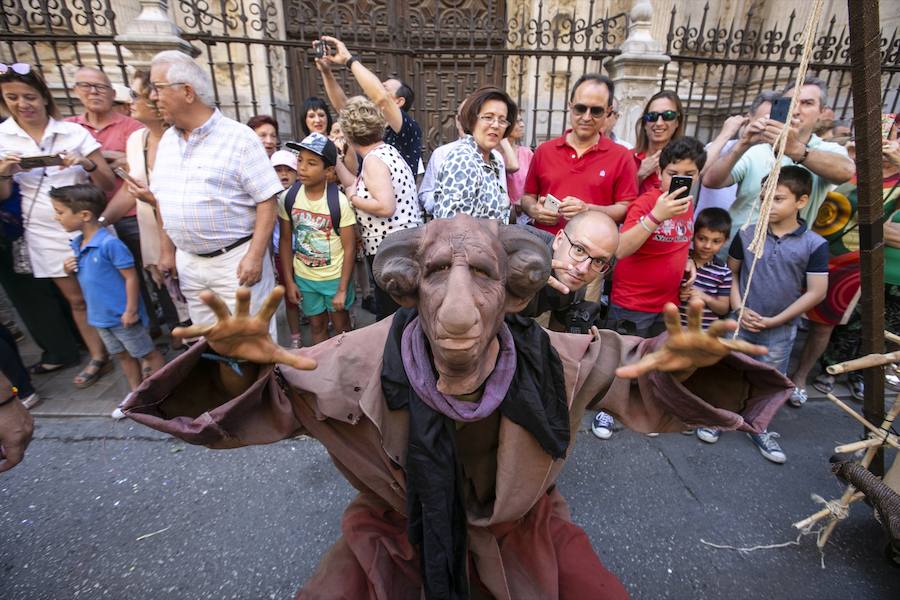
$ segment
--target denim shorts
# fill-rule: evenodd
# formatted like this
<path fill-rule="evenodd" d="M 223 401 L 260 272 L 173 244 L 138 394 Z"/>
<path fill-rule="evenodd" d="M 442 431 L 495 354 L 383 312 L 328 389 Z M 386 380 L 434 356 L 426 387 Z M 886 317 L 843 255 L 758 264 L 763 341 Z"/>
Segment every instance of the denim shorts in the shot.
<path fill-rule="evenodd" d="M 317 281 L 300 278 L 295 275 L 294 279 L 301 293 L 302 297 L 300 305 L 303 312 L 306 316 L 315 316 L 326 312 L 334 312 L 332 304 L 333 299 L 338 290 L 340 283 L 340 278 L 328 280 Z M 344 310 L 349 310 L 355 299 L 355 289 L 354 285 L 349 285 L 345 297 Z"/>
<path fill-rule="evenodd" d="M 797 330 L 796 320 L 792 323 L 756 332 L 750 332 L 742 328 L 739 334 L 740 338 L 749 342 L 768 347 L 768 353 L 754 358 L 772 366 L 783 374 L 787 375 L 788 368 Z"/>
<path fill-rule="evenodd" d="M 146 356 L 155 350 L 155 346 L 146 328 L 139 322 L 127 328 L 121 325 L 109 328 L 96 328 L 108 352 L 114 355 L 127 351 L 130 356 L 139 359 Z"/>

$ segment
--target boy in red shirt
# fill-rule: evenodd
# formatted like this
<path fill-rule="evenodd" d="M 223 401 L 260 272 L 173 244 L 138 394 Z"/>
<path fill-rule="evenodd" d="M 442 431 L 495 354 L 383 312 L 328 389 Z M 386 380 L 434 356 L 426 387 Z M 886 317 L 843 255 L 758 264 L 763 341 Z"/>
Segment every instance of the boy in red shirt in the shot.
<path fill-rule="evenodd" d="M 682 137 L 669 143 L 660 154 L 659 163 L 660 188 L 649 190 L 640 196 L 630 205 L 623 225 L 617 255 L 619 260 L 613 275 L 613 286 L 609 316 L 612 327 L 645 337 L 655 336 L 664 330 L 662 310 L 669 301 L 677 305 L 693 232 L 693 198 L 689 195 L 679 198 L 682 193 L 690 193 L 690 189 L 681 188 L 669 191 L 672 178 L 676 176 L 689 177 L 695 185 L 707 157 L 703 144 L 694 138 Z"/>
<path fill-rule="evenodd" d="M 660 154 L 658 171 L 662 186 L 645 192 L 629 205 L 620 233 L 620 241 L 616 255 L 619 259 L 613 272 L 611 301 L 605 326 L 624 334 L 652 337 L 664 331 L 663 308 L 669 302 L 678 305 L 680 301 L 679 295 L 687 264 L 693 231 L 693 198 L 689 195 L 679 198 L 684 193 L 691 193 L 688 187 L 680 187 L 669 192 L 672 177 L 680 176 L 692 178 L 691 188 L 696 184 L 706 160 L 706 154 L 703 144 L 694 138 L 682 137 L 669 143 Z M 599 439 L 608 439 L 612 434 L 614 423 L 613 416 L 601 411 L 596 414 L 592 424 L 592 431 Z"/>

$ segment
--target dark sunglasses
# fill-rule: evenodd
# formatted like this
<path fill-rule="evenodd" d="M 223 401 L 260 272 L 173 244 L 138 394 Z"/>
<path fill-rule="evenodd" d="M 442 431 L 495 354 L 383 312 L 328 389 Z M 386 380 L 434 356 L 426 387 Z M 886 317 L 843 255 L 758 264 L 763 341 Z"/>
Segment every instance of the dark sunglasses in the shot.
<path fill-rule="evenodd" d="M 661 116 L 665 122 L 670 122 L 676 120 L 678 117 L 678 112 L 673 110 L 667 110 L 662 112 L 648 112 L 643 115 L 643 120 L 648 123 L 652 123 L 657 121 Z"/>
<path fill-rule="evenodd" d="M 605 114 L 606 108 L 602 106 L 588 106 L 584 104 L 572 104 L 572 111 L 577 115 L 582 115 L 589 111 L 592 118 L 600 118 Z"/>
<path fill-rule="evenodd" d="M 27 64 L 23 63 L 16 63 L 9 65 L 0 62 L 0 76 L 8 74 L 11 71 L 16 74 L 21 75 L 26 75 L 31 72 L 31 66 Z"/>

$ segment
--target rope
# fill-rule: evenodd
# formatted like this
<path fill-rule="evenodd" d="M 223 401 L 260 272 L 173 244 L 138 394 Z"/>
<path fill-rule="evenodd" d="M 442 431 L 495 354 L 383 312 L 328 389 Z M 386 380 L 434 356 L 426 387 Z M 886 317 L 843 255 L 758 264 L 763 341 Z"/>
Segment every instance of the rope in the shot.
<path fill-rule="evenodd" d="M 729 545 L 725 545 L 709 542 L 701 538 L 700 542 L 708 546 L 719 549 L 735 550 L 744 557 L 751 552 L 758 550 L 781 548 L 791 546 L 800 546 L 800 541 L 802 537 L 814 534 L 818 540 L 824 528 L 813 529 L 809 527 L 800 532 L 795 540 L 777 544 L 759 545 L 748 547 L 737 547 Z M 824 550 L 819 547 L 820 561 L 820 565 L 823 570 L 825 569 L 824 556 Z"/>
<path fill-rule="evenodd" d="M 810 494 L 813 501 L 824 506 L 830 512 L 831 519 L 838 520 L 844 520 L 849 514 L 849 506 L 844 504 L 838 500 L 826 500 L 822 497 L 816 494 Z"/>
<path fill-rule="evenodd" d="M 770 213 L 778 178 L 782 165 L 789 126 L 789 121 L 776 139 L 773 149 L 775 153 L 775 160 L 760 196 L 759 207 L 759 216 L 754 233 L 753 239 L 748 248 L 754 256 L 748 276 L 747 283 L 738 312 L 738 326 L 733 335 L 734 339 L 738 337 L 745 308 L 750 289 L 755 268 L 764 251 Z M 795 93 L 792 98 L 788 112 L 789 117 L 793 114 L 799 98 L 799 91 L 805 78 L 814 43 L 816 28 L 820 18 L 823 4 L 823 0 L 815 0 L 815 4 L 809 16 L 804 30 L 805 36 L 801 58 L 794 84 Z M 742 227 L 742 230 L 749 226 L 749 222 Z"/>

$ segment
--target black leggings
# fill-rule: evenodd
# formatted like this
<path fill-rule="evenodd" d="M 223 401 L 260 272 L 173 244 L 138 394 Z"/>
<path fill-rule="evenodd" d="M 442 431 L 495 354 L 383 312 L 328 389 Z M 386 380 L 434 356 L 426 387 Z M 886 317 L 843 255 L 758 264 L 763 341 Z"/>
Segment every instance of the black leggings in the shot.
<path fill-rule="evenodd" d="M 0 370 L 18 390 L 19 397 L 23 399 L 33 394 L 35 390 L 20 355 L 14 338 L 10 331 L 0 323 Z"/>

